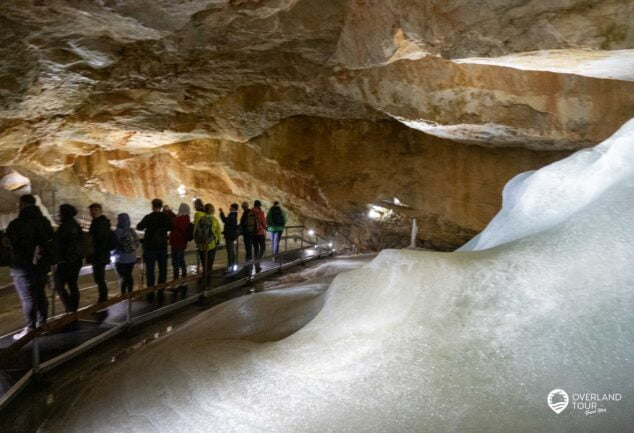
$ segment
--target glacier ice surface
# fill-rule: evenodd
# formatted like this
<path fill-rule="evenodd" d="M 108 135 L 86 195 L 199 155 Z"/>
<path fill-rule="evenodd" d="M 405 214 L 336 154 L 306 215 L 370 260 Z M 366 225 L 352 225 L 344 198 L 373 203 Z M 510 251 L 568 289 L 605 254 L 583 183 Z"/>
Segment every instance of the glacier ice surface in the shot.
<path fill-rule="evenodd" d="M 630 122 L 608 141 L 537 171 L 519 176 L 505 188 L 504 208 L 469 249 L 450 254 L 388 249 L 363 267 L 338 275 L 326 293 L 322 309 L 308 324 L 290 334 L 278 329 L 325 292 L 321 289 L 273 290 L 250 297 L 237 299 L 208 310 L 184 328 L 152 344 L 92 381 L 59 416 L 45 424 L 43 431 L 68 432 L 500 432 L 632 432 L 634 396 L 634 265 L 634 122 Z M 622 394 L 622 401 L 609 403 L 606 414 L 588 415 L 568 409 L 558 416 L 546 406 L 547 393 L 558 387 L 572 393 L 601 392 Z"/>

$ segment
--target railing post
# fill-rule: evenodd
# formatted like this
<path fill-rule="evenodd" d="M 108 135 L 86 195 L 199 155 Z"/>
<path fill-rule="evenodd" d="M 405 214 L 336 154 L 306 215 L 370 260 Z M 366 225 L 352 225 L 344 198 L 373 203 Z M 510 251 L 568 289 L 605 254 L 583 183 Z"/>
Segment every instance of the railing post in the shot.
<path fill-rule="evenodd" d="M 127 301 L 126 316 L 126 323 L 128 327 L 129 327 L 131 323 L 132 309 L 132 296 L 130 296 Z"/>
<path fill-rule="evenodd" d="M 144 288 L 144 259 L 142 256 L 141 260 L 140 273 L 140 285 L 139 283 L 140 290 L 143 290 Z"/>
<path fill-rule="evenodd" d="M 39 378 L 40 370 L 40 358 L 39 347 L 38 336 L 35 336 L 32 341 L 32 367 L 34 374 L 36 378 Z"/>
<path fill-rule="evenodd" d="M 300 249 L 304 250 L 303 249 L 303 244 L 304 232 L 304 228 L 302 225 L 301 229 L 300 242 Z"/>
<path fill-rule="evenodd" d="M 287 252 L 288 248 L 288 228 L 286 227 L 284 228 L 285 232 L 285 245 L 284 252 Z"/>
<path fill-rule="evenodd" d="M 283 260 L 284 254 L 280 254 L 279 256 L 278 254 L 279 262 L 279 268 L 278 273 L 282 273 Z"/>

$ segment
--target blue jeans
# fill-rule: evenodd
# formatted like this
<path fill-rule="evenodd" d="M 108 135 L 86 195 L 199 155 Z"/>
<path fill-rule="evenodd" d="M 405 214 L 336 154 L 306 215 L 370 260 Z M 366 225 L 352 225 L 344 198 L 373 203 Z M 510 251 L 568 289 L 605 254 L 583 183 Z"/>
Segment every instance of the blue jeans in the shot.
<path fill-rule="evenodd" d="M 272 249 L 273 255 L 277 255 L 279 251 L 279 245 L 281 238 L 282 233 L 281 231 L 277 231 L 275 232 L 271 232 L 270 235 L 271 235 Z"/>
<path fill-rule="evenodd" d="M 11 268 L 10 272 L 21 302 L 25 321 L 25 326 L 30 329 L 34 329 L 37 324 L 41 324 L 46 321 L 48 313 L 48 303 L 45 292 L 45 288 L 48 276 L 47 273 L 28 271 L 18 268 Z"/>
<path fill-rule="evenodd" d="M 155 285 L 155 263 L 158 263 L 158 269 L 159 273 L 158 280 L 158 285 L 167 281 L 167 249 L 162 250 L 148 250 L 144 252 L 143 257 L 146 268 L 146 279 L 147 287 L 151 287 Z"/>

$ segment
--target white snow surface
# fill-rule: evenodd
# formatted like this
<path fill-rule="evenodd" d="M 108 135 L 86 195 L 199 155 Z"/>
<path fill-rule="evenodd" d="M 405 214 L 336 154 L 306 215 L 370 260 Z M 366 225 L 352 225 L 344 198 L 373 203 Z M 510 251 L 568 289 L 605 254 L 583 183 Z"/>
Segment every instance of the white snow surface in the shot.
<path fill-rule="evenodd" d="M 497 246 L 479 251 L 440 253 L 387 249 L 366 266 L 338 275 L 326 293 L 325 303 L 315 318 L 295 332 L 279 331 L 281 325 L 297 318 L 319 294 L 308 288 L 273 290 L 225 303 L 208 311 L 171 336 L 156 341 L 86 385 L 63 412 L 40 430 L 56 432 L 401 432 L 631 432 L 634 391 L 634 265 L 634 187 L 633 166 L 634 126 L 632 122 L 604 144 L 511 182 L 505 191 L 506 221 L 497 216 L 480 238 Z M 559 415 L 547 408 L 547 394 L 556 387 L 572 393 L 621 393 L 623 400 L 606 404 L 607 413 L 587 415 L 570 407 Z"/>

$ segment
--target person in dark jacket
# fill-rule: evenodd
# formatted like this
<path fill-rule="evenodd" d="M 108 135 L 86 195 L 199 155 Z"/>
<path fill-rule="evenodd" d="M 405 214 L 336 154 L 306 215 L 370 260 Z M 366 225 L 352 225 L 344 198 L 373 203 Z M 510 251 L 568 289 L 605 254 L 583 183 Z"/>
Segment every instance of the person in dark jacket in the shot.
<path fill-rule="evenodd" d="M 136 250 L 139 244 L 139 240 L 137 234 L 131 227 L 130 216 L 126 213 L 121 213 L 117 215 L 117 226 L 114 232 L 117 242 L 117 246 L 113 253 L 115 261 L 115 268 L 119 277 L 120 290 L 122 295 L 133 291 L 134 281 L 133 274 L 133 270 L 136 263 Z"/>
<path fill-rule="evenodd" d="M 103 302 L 107 300 L 108 296 L 108 289 L 105 277 L 105 266 L 111 262 L 110 253 L 113 248 L 117 245 L 112 245 L 113 234 L 112 233 L 109 219 L 103 213 L 102 205 L 98 203 L 94 203 L 89 206 L 92 221 L 89 230 L 90 235 L 92 239 L 93 249 L 92 255 L 87 258 L 87 262 L 92 264 L 93 278 L 98 288 L 98 302 Z"/>
<path fill-rule="evenodd" d="M 66 312 L 76 312 L 79 306 L 80 294 L 78 284 L 78 279 L 82 264 L 83 255 L 82 250 L 82 230 L 79 224 L 74 218 L 77 214 L 77 209 L 73 206 L 69 204 L 62 204 L 59 208 L 61 223 L 55 234 L 59 252 L 58 263 L 55 272 L 55 290 L 58 294 Z M 68 291 L 64 287 L 68 285 Z"/>
<path fill-rule="evenodd" d="M 222 209 L 220 209 L 220 217 L 224 225 L 224 229 L 223 232 L 225 239 L 228 261 L 227 272 L 232 272 L 236 270 L 234 267 L 236 264 L 236 244 L 239 233 L 238 232 L 239 227 L 238 224 L 238 211 L 239 207 L 237 203 L 233 203 L 230 207 L 230 211 L 228 216 L 225 215 Z"/>
<path fill-rule="evenodd" d="M 158 284 L 167 282 L 167 257 L 168 233 L 172 227 L 170 218 L 163 211 L 163 203 L 159 198 L 152 200 L 152 212 L 146 215 L 137 225 L 137 230 L 145 231 L 143 242 L 143 257 L 146 268 L 146 283 L 149 288 L 155 285 L 155 266 L 158 262 L 159 277 L 158 275 Z M 162 301 L 164 294 L 164 290 L 159 290 L 158 295 L 159 301 Z M 151 301 L 153 298 L 153 293 L 148 296 Z"/>
<path fill-rule="evenodd" d="M 248 216 L 251 210 L 249 206 L 248 202 L 244 201 L 241 205 L 243 212 L 240 219 L 240 232 L 242 235 L 245 248 L 245 260 L 248 262 L 253 259 L 253 243 L 252 234 L 247 230 L 248 220 Z"/>
<path fill-rule="evenodd" d="M 169 243 L 171 248 L 171 252 L 173 272 L 174 279 L 185 278 L 187 275 L 187 267 L 185 259 L 185 253 L 188 242 L 192 240 L 193 234 L 193 226 L 190 219 L 190 207 L 185 203 L 181 203 L 177 215 L 167 207 L 164 212 L 170 217 L 172 226 L 169 238 Z M 187 285 L 182 285 L 178 287 L 181 297 L 185 298 L 187 291 Z"/>
<path fill-rule="evenodd" d="M 33 195 L 28 194 L 20 197 L 19 204 L 19 215 L 7 227 L 6 234 L 11 252 L 10 272 L 16 289 L 21 301 L 25 322 L 25 329 L 12 337 L 16 340 L 24 336 L 36 327 L 47 322 L 48 304 L 45 292 L 45 288 L 48 273 L 50 269 L 49 250 L 55 248 L 54 233 L 50 223 L 42 214 Z"/>

